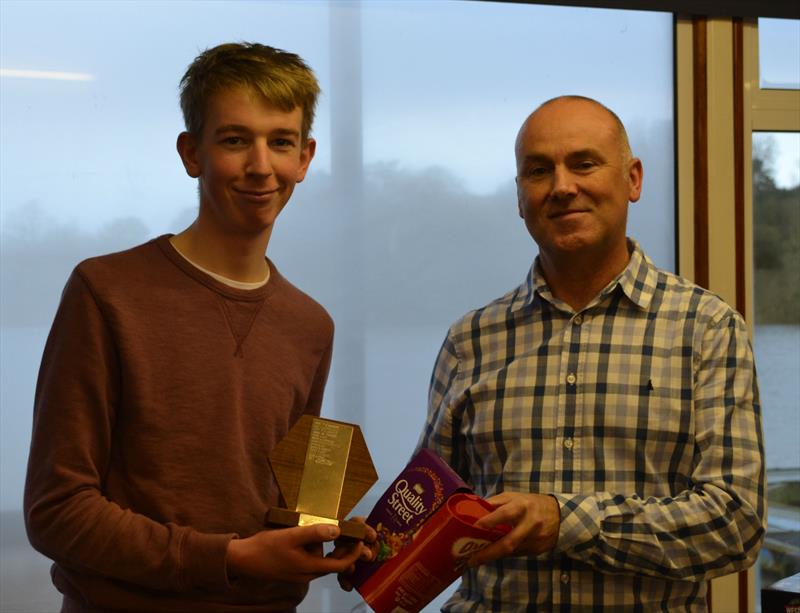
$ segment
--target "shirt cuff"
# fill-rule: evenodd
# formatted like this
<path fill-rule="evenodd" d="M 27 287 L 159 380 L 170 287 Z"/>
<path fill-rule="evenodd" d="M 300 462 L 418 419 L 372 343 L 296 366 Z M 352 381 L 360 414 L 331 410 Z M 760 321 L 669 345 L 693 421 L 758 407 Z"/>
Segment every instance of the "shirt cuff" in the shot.
<path fill-rule="evenodd" d="M 600 532 L 599 517 L 596 500 L 591 496 L 581 495 L 552 493 L 560 505 L 560 513 L 561 521 L 558 540 L 553 552 L 560 553 L 575 553 L 593 546 Z"/>
<path fill-rule="evenodd" d="M 189 531 L 184 539 L 181 556 L 182 564 L 182 587 L 186 589 L 193 589 L 198 588 L 212 592 L 219 592 L 228 590 L 231 586 L 228 578 L 226 562 L 228 544 L 236 534 L 206 534 L 195 531 Z"/>

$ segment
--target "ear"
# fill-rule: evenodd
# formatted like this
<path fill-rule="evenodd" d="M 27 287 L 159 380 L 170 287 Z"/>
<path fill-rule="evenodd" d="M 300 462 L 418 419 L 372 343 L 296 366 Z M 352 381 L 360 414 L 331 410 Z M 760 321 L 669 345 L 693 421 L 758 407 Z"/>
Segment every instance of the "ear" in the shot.
<path fill-rule="evenodd" d="M 193 178 L 198 178 L 201 174 L 201 166 L 198 159 L 198 144 L 194 136 L 187 132 L 181 132 L 177 138 L 176 147 L 187 174 Z"/>
<path fill-rule="evenodd" d="M 643 166 L 641 160 L 638 158 L 634 158 L 630 161 L 628 170 L 629 190 L 629 202 L 637 202 L 640 198 L 643 182 Z"/>
<path fill-rule="evenodd" d="M 520 218 L 524 220 L 524 216 L 523 201 L 522 195 L 520 191 L 519 180 L 518 175 L 515 179 L 516 190 L 517 194 L 518 214 Z"/>
<path fill-rule="evenodd" d="M 315 154 L 316 146 L 316 142 L 313 138 L 308 138 L 300 151 L 300 166 L 298 169 L 296 177 L 296 182 L 301 182 L 304 180 L 310 164 Z"/>

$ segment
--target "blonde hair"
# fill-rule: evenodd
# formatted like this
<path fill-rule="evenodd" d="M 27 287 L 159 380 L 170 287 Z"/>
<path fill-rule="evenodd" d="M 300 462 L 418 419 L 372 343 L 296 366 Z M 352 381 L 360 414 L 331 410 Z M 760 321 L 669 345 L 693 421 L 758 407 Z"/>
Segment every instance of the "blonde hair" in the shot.
<path fill-rule="evenodd" d="M 260 44 L 243 42 L 223 44 L 203 51 L 189 66 L 180 83 L 180 103 L 187 131 L 199 139 L 203 131 L 206 109 L 210 98 L 221 91 L 238 87 L 247 87 L 260 94 L 271 104 L 284 111 L 292 111 L 296 106 L 302 109 L 301 137 L 305 143 L 311 131 L 320 89 L 316 77 L 311 69 L 298 55 Z"/>

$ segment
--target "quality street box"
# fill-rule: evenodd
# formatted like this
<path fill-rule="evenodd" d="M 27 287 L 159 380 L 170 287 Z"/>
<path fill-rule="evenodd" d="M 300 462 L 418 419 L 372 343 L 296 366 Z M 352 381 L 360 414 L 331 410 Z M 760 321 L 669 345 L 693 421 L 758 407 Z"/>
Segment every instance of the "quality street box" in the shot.
<path fill-rule="evenodd" d="M 453 493 L 470 490 L 457 473 L 430 449 L 421 449 L 381 496 L 365 521 L 377 531 L 377 541 L 374 547 L 374 560 L 370 562 L 358 562 L 351 583 L 356 589 L 385 562 L 397 556 L 411 541 L 418 527 Z"/>
<path fill-rule="evenodd" d="M 506 525 L 490 530 L 474 526 L 476 521 L 492 511 L 493 507 L 480 497 L 467 493 L 455 493 L 447 499 L 419 529 L 415 534 L 411 543 L 395 557 L 387 561 L 358 588 L 364 599 L 376 613 L 417 613 L 461 575 L 470 556 L 504 535 L 509 529 Z"/>
<path fill-rule="evenodd" d="M 424 448 L 415 456 L 381 496 L 366 521 L 377 532 L 377 541 L 373 547 L 374 559 L 370 562 L 358 562 L 352 578 L 353 585 L 377 613 L 406 613 L 418 611 L 434 598 L 462 573 L 465 560 L 488 543 L 502 536 L 505 528 L 490 531 L 473 526 L 477 519 L 491 511 L 491 505 L 473 494 L 460 477 L 434 452 Z"/>

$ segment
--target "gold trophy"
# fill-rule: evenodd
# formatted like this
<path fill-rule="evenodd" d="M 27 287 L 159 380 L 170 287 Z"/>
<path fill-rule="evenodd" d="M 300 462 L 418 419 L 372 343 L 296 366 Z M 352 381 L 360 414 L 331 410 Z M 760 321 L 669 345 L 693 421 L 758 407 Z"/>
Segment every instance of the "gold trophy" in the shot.
<path fill-rule="evenodd" d="M 366 534 L 366 525 L 355 521 L 345 521 L 345 517 L 377 480 L 377 475 L 361 431 L 357 425 L 304 415 L 296 423 L 270 454 L 269 461 L 279 487 L 285 508 L 271 507 L 266 514 L 266 524 L 276 526 L 299 526 L 322 523 L 340 526 L 342 537 L 363 540 Z"/>

